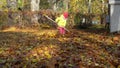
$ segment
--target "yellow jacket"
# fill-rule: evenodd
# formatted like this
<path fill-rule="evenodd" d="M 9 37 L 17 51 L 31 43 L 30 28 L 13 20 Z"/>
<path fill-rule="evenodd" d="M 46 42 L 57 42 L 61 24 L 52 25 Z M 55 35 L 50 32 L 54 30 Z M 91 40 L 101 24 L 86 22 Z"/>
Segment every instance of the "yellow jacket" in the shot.
<path fill-rule="evenodd" d="M 66 25 L 66 20 L 62 14 L 59 18 L 58 16 L 55 21 L 56 21 L 58 26 L 61 27 L 65 27 Z"/>

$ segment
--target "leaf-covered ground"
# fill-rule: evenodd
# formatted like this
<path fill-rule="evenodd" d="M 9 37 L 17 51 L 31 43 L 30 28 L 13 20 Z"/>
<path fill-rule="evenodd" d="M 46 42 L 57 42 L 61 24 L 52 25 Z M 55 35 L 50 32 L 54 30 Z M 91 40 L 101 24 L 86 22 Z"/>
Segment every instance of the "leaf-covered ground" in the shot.
<path fill-rule="evenodd" d="M 114 35 L 110 34 L 103 30 L 93 30 L 87 29 L 83 30 L 71 29 L 69 33 L 68 33 L 64 36 L 59 35 L 57 32 L 57 30 L 42 30 L 24 29 L 17 29 L 14 27 L 8 29 L 0 31 L 0 68 L 120 68 L 120 39 L 119 41 L 120 35 Z"/>

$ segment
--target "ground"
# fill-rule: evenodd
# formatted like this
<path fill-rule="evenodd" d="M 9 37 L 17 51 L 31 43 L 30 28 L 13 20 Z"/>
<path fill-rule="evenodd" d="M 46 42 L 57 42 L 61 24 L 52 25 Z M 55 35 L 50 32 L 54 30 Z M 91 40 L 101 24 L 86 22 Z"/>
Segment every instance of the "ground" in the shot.
<path fill-rule="evenodd" d="M 120 68 L 120 64 L 119 62 L 120 54 L 119 56 L 120 50 L 120 39 L 119 41 L 120 36 L 119 34 L 115 35 L 111 34 L 104 30 L 100 29 L 95 30 L 89 29 L 70 29 L 70 32 L 67 32 L 67 34 L 63 36 L 58 34 L 56 29 L 42 29 L 38 30 L 34 29 L 18 29 L 14 27 L 12 27 L 10 28 L 5 30 L 1 30 L 0 33 L 0 68 Z"/>

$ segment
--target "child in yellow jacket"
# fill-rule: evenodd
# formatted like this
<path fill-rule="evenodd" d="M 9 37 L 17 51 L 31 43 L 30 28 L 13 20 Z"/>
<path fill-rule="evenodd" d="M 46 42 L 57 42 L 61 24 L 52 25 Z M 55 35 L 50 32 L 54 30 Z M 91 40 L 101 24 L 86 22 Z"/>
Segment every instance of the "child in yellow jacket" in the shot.
<path fill-rule="evenodd" d="M 65 12 L 59 17 L 57 17 L 55 21 L 57 22 L 58 27 L 60 34 L 65 34 L 65 27 L 67 22 L 68 14 L 69 13 Z"/>

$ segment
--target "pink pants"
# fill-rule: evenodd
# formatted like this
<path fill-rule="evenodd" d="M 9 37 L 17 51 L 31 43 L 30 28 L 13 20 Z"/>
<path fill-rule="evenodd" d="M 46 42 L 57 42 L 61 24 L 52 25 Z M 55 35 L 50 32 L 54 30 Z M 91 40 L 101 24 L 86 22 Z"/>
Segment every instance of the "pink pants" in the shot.
<path fill-rule="evenodd" d="M 62 27 L 57 28 L 59 29 L 60 34 L 65 34 L 65 29 Z"/>

